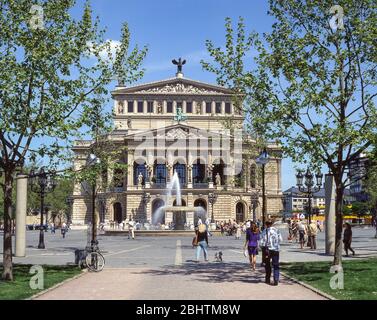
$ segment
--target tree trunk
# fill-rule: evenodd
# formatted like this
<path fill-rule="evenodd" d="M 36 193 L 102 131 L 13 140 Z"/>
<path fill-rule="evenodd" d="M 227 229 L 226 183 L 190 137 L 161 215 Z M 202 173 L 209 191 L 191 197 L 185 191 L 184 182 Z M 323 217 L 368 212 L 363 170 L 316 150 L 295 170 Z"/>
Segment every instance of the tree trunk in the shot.
<path fill-rule="evenodd" d="M 4 280 L 13 281 L 12 256 L 12 199 L 12 195 L 13 179 L 12 172 L 5 171 L 4 192 L 4 228 L 3 251 L 3 270 L 2 279 Z"/>
<path fill-rule="evenodd" d="M 336 200 L 335 207 L 336 215 L 335 246 L 333 265 L 341 265 L 342 261 L 342 253 L 343 247 L 342 242 L 343 220 L 343 212 L 342 214 L 343 206 L 343 196 L 344 188 L 341 182 L 337 179 L 336 183 Z"/>

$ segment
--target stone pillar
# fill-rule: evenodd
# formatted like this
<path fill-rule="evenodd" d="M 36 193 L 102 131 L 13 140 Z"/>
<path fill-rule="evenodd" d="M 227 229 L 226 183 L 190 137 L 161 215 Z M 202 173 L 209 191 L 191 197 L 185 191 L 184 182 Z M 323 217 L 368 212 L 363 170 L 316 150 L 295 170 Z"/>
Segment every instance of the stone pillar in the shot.
<path fill-rule="evenodd" d="M 224 115 L 225 113 L 225 101 L 222 101 L 221 104 L 221 114 Z"/>
<path fill-rule="evenodd" d="M 213 166 L 214 165 L 210 164 L 207 167 L 207 176 L 209 179 L 208 188 L 212 188 L 214 187 L 213 182 L 212 176 Z"/>
<path fill-rule="evenodd" d="M 193 183 L 192 170 L 193 166 L 192 165 L 188 165 L 187 168 L 187 175 L 188 179 L 187 188 L 191 188 L 193 187 Z"/>
<path fill-rule="evenodd" d="M 206 102 L 204 101 L 202 101 L 201 106 L 201 114 L 204 115 L 206 111 Z"/>
<path fill-rule="evenodd" d="M 136 114 L 137 112 L 138 102 L 139 101 L 135 100 L 133 102 L 133 113 Z"/>
<path fill-rule="evenodd" d="M 147 114 L 148 112 L 147 113 L 148 109 L 148 102 L 149 101 L 145 100 L 143 102 L 143 114 Z"/>
<path fill-rule="evenodd" d="M 326 173 L 325 180 L 325 238 L 325 242 L 326 254 L 333 255 L 335 251 L 335 199 L 336 197 L 334 180 L 332 175 Z"/>
<path fill-rule="evenodd" d="M 177 112 L 177 102 L 175 101 L 173 101 L 173 114 L 175 115 Z"/>
<path fill-rule="evenodd" d="M 26 249 L 26 221 L 27 199 L 27 184 L 28 182 L 27 175 L 22 174 L 18 174 L 16 181 L 16 223 L 15 256 L 18 257 L 24 257 Z"/>
<path fill-rule="evenodd" d="M 133 189 L 134 183 L 134 155 L 133 151 L 129 151 L 128 154 L 128 163 L 127 184 L 127 190 Z"/>
<path fill-rule="evenodd" d="M 211 103 L 211 113 L 214 114 L 216 113 L 216 103 L 217 102 L 213 101 Z"/>
<path fill-rule="evenodd" d="M 184 114 L 188 113 L 187 112 L 187 103 L 185 99 L 182 103 L 182 109 Z"/>

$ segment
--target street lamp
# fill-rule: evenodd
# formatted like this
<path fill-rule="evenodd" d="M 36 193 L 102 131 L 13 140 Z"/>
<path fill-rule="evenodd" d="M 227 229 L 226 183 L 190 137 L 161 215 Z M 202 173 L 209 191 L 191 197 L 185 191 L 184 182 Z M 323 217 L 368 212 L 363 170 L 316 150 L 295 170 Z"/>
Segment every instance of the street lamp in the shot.
<path fill-rule="evenodd" d="M 314 180 L 314 176 L 310 170 L 308 167 L 307 170 L 305 174 L 304 175 L 300 169 L 296 174 L 297 186 L 300 192 L 305 194 L 308 198 L 308 205 L 307 207 L 308 211 L 308 215 L 309 225 L 311 222 L 311 217 L 312 209 L 311 200 L 313 196 L 314 193 L 318 192 L 321 188 L 322 184 L 323 174 L 319 172 L 315 174 L 315 182 Z"/>
<path fill-rule="evenodd" d="M 264 229 L 265 225 L 265 220 L 267 209 L 266 199 L 265 180 L 265 167 L 266 165 L 269 161 L 269 156 L 267 152 L 266 148 L 264 148 L 260 155 L 257 157 L 256 161 L 257 165 L 261 166 L 262 170 L 262 230 Z"/>
<path fill-rule="evenodd" d="M 258 207 L 259 201 L 259 191 L 256 191 L 251 194 L 252 213 L 253 217 L 253 221 L 256 222 L 256 208 Z"/>
<path fill-rule="evenodd" d="M 56 187 L 55 172 L 46 173 L 43 167 L 36 173 L 33 168 L 29 174 L 29 183 L 30 189 L 34 192 L 40 194 L 40 231 L 38 249 L 45 249 L 43 223 L 44 203 L 44 199 L 46 194 L 53 191 Z"/>
<path fill-rule="evenodd" d="M 92 181 L 92 234 L 91 245 L 91 249 L 94 250 L 94 248 L 98 243 L 96 239 L 96 234 L 95 213 L 95 208 L 96 188 L 96 180 Z M 86 166 L 89 167 L 93 167 L 99 164 L 100 164 L 100 160 L 96 155 L 91 153 L 88 157 L 86 161 Z"/>
<path fill-rule="evenodd" d="M 211 223 L 212 223 L 216 222 L 214 220 L 214 203 L 215 203 L 218 196 L 216 193 L 209 193 L 208 196 L 208 200 L 211 205 Z"/>

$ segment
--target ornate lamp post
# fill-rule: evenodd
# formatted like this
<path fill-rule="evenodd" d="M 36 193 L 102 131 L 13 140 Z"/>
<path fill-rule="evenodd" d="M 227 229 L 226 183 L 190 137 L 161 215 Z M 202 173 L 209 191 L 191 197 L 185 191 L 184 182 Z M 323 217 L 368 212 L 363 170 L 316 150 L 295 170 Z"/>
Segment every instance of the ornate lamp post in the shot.
<path fill-rule="evenodd" d="M 314 182 L 314 176 L 308 167 L 307 170 L 305 174 L 303 174 L 301 170 L 298 171 L 296 175 L 297 185 L 300 192 L 306 195 L 307 195 L 308 199 L 307 211 L 308 215 L 309 224 L 311 223 L 311 219 L 312 207 L 311 201 L 314 193 L 318 192 L 321 188 L 322 184 L 323 174 L 319 172 L 315 175 L 316 182 L 315 180 Z"/>
<path fill-rule="evenodd" d="M 29 175 L 29 184 L 32 191 L 40 195 L 40 229 L 38 249 L 45 249 L 43 223 L 44 203 L 44 199 L 46 194 L 53 191 L 56 186 L 55 173 L 51 172 L 45 172 L 43 166 L 37 173 L 32 169 Z"/>
<path fill-rule="evenodd" d="M 264 229 L 265 225 L 265 221 L 267 209 L 266 200 L 265 181 L 265 167 L 266 165 L 269 161 L 269 156 L 266 149 L 266 147 L 257 158 L 256 161 L 257 165 L 261 166 L 262 170 L 262 230 Z"/>
<path fill-rule="evenodd" d="M 212 223 L 216 222 L 214 220 L 214 204 L 216 201 L 218 196 L 217 194 L 213 192 L 214 193 L 209 193 L 208 196 L 208 200 L 211 205 L 211 223 Z"/>
<path fill-rule="evenodd" d="M 256 221 L 256 208 L 258 207 L 259 201 L 259 191 L 256 191 L 251 194 L 252 213 L 252 218 L 255 223 Z"/>
<path fill-rule="evenodd" d="M 92 182 L 92 191 L 91 189 L 92 197 L 92 230 L 91 245 L 92 251 L 97 244 L 98 246 L 98 243 L 96 238 L 96 234 L 95 213 L 95 209 L 96 189 L 96 181 Z M 100 164 L 100 159 L 94 154 L 89 154 L 89 155 L 86 161 L 86 166 L 89 167 L 93 167 L 96 165 Z"/>

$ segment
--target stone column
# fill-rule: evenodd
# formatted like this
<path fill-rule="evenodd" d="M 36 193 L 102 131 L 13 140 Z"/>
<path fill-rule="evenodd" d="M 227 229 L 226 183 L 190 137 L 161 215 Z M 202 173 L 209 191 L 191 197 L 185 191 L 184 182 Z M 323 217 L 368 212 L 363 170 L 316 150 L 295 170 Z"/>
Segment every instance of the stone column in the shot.
<path fill-rule="evenodd" d="M 214 114 L 216 113 L 216 103 L 217 102 L 213 101 L 211 103 L 211 113 Z"/>
<path fill-rule="evenodd" d="M 325 242 L 326 254 L 330 255 L 334 254 L 335 250 L 335 199 L 336 197 L 334 180 L 332 175 L 326 173 L 325 180 L 325 238 Z"/>
<path fill-rule="evenodd" d="M 206 102 L 204 101 L 202 101 L 201 106 L 201 114 L 204 115 L 206 111 Z"/>
<path fill-rule="evenodd" d="M 208 187 L 211 188 L 213 188 L 214 187 L 213 182 L 212 176 L 213 166 L 214 165 L 210 164 L 207 167 L 207 176 L 209 179 Z"/>
<path fill-rule="evenodd" d="M 148 108 L 148 103 L 145 99 L 143 102 L 143 114 L 147 114 Z"/>
<path fill-rule="evenodd" d="M 224 115 L 225 113 L 225 101 L 222 101 L 221 104 L 221 114 Z"/>
<path fill-rule="evenodd" d="M 28 180 L 27 175 L 22 174 L 18 174 L 16 181 L 16 223 L 15 256 L 18 257 L 24 257 L 26 249 L 26 221 L 27 199 L 27 186 Z"/>
<path fill-rule="evenodd" d="M 175 101 L 173 101 L 173 114 L 175 115 L 177 112 L 177 102 Z"/>
<path fill-rule="evenodd" d="M 188 165 L 187 168 L 187 177 L 188 179 L 187 188 L 192 188 L 193 186 L 192 170 L 193 166 L 192 165 Z"/>
<path fill-rule="evenodd" d="M 133 189 L 134 183 L 134 155 L 133 150 L 128 152 L 128 162 L 127 185 L 127 190 Z"/>
<path fill-rule="evenodd" d="M 187 103 L 185 99 L 182 103 L 182 105 L 183 113 L 186 114 L 187 112 L 187 108 L 186 110 L 187 107 Z"/>

